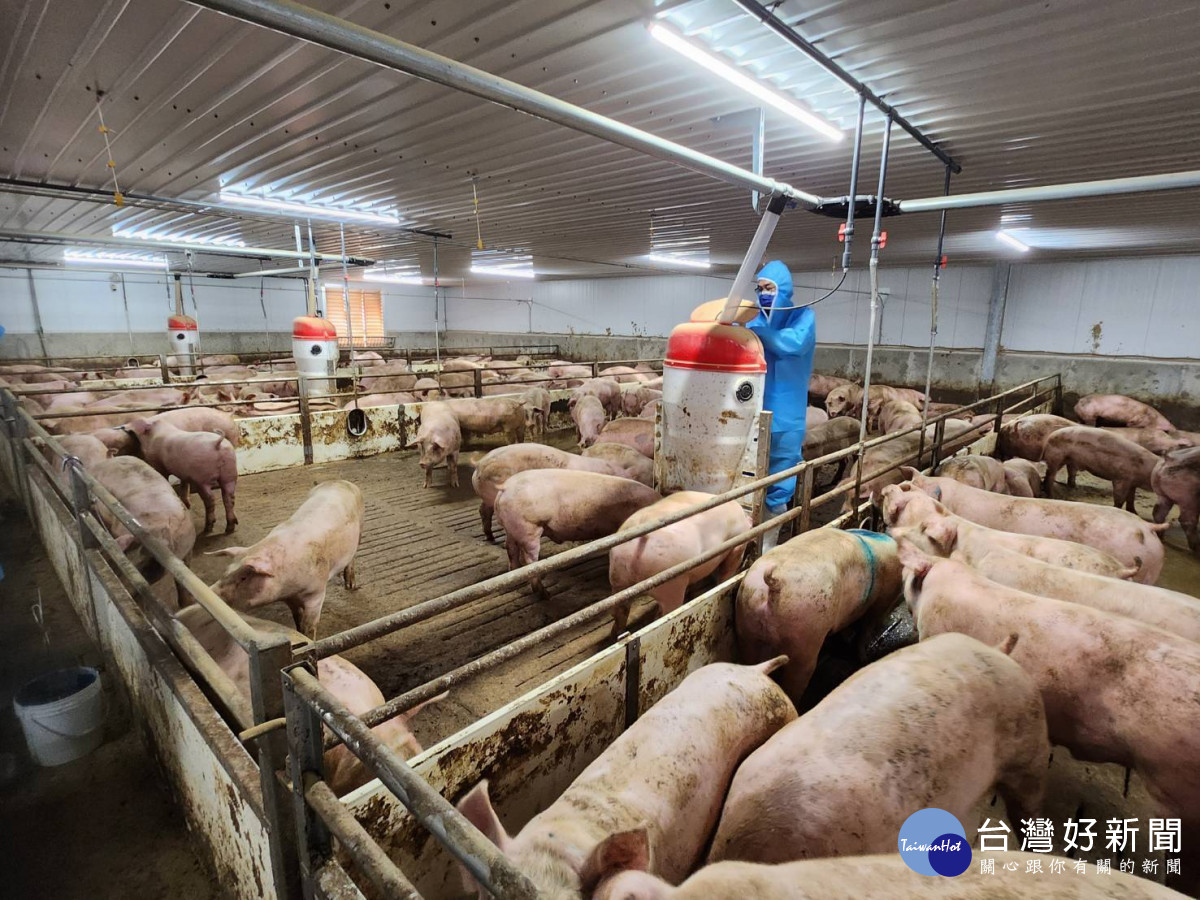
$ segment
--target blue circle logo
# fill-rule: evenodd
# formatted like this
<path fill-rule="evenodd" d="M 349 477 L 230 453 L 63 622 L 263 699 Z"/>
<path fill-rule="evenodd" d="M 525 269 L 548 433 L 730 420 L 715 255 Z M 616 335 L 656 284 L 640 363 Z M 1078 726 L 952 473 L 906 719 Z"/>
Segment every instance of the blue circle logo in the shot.
<path fill-rule="evenodd" d="M 938 808 L 927 808 L 918 811 L 908 818 L 900 829 L 898 843 L 899 853 L 908 867 L 919 874 L 931 876 L 939 875 L 951 877 L 961 874 L 971 865 L 972 852 L 963 827 L 953 814 Z"/>

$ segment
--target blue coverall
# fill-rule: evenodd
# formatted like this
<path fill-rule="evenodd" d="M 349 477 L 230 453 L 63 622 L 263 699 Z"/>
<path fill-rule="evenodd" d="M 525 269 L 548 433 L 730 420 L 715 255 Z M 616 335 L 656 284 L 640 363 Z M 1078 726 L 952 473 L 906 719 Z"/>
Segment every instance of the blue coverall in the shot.
<path fill-rule="evenodd" d="M 762 310 L 747 326 L 759 336 L 764 348 L 767 364 L 763 407 L 772 412 L 770 461 L 769 470 L 772 474 L 798 464 L 802 458 L 802 446 L 805 432 L 808 386 L 812 371 L 816 337 L 815 314 L 812 309 L 792 309 L 793 285 L 791 273 L 783 262 L 776 260 L 767 263 L 758 274 L 758 279 L 769 279 L 779 287 L 770 320 Z M 796 478 L 792 477 L 772 485 L 766 495 L 767 512 L 773 516 L 782 513 L 795 492 Z"/>

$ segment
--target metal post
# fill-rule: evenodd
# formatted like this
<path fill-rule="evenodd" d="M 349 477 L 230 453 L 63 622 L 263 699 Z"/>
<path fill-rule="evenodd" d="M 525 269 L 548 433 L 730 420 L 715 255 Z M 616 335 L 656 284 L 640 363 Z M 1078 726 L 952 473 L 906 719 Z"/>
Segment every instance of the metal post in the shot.
<path fill-rule="evenodd" d="M 39 341 L 43 357 L 48 355 L 45 341 L 45 337 L 37 294 L 35 281 L 32 268 L 26 268 L 31 302 L 31 306 L 34 319 L 35 328 Z M 126 313 L 128 321 L 128 310 L 126 305 Z"/>
<path fill-rule="evenodd" d="M 341 246 L 341 257 L 343 284 L 343 302 L 347 324 L 349 355 L 349 365 L 354 366 L 354 349 L 352 320 L 346 251 L 345 244 L 344 223 L 339 223 L 339 227 Z M 364 339 L 364 347 L 366 342 Z"/>
<path fill-rule="evenodd" d="M 265 821 L 268 832 L 272 870 L 277 894 L 280 898 L 296 898 L 300 896 L 300 863 L 293 809 L 275 773 L 285 766 L 288 749 L 287 736 L 284 730 L 276 729 L 262 734 L 256 742 Z M 281 671 L 293 663 L 290 639 L 285 635 L 263 635 L 252 642 L 248 652 L 252 712 L 257 726 L 285 715 Z"/>
<path fill-rule="evenodd" d="M 16 400 L 13 394 L 6 390 L 0 390 L 4 418 L 11 443 L 14 470 L 21 501 L 31 520 L 35 519 L 25 467 L 23 452 L 24 440 L 27 436 L 28 431 L 25 419 L 19 414 Z"/>
<path fill-rule="evenodd" d="M 434 328 L 436 369 L 439 374 L 441 370 L 440 355 L 440 327 L 439 320 L 440 316 L 439 307 L 440 303 L 439 298 L 440 286 L 437 237 L 433 241 L 434 294 L 435 308 Z"/>
<path fill-rule="evenodd" d="M 481 369 L 477 368 L 473 370 L 473 380 L 474 396 L 478 398 L 482 397 L 482 383 L 481 379 L 482 373 Z"/>
<path fill-rule="evenodd" d="M 770 198 L 766 210 L 763 214 L 732 285 L 724 307 L 718 318 L 721 323 L 728 324 L 733 322 L 741 301 L 748 298 L 752 282 L 781 215 L 787 204 L 787 198 L 782 195 L 775 195 Z"/>
<path fill-rule="evenodd" d="M 88 601 L 88 606 L 92 613 L 96 639 L 104 652 L 109 649 L 104 626 L 104 611 L 99 609 L 92 587 L 91 570 L 87 555 L 88 550 L 100 546 L 84 522 L 84 516 L 91 511 L 93 500 L 89 489 L 82 475 L 82 465 L 79 459 L 73 456 L 64 458 L 63 467 L 71 486 L 73 512 L 79 539 L 79 560 Z"/>
<path fill-rule="evenodd" d="M 167 385 L 171 383 L 169 368 L 166 359 L 166 354 L 160 352 L 158 356 L 161 380 L 163 385 Z"/>
<path fill-rule="evenodd" d="M 295 821 L 301 887 L 305 900 L 315 900 L 314 884 L 316 872 L 332 852 L 330 835 L 322 820 L 305 800 L 306 775 L 311 774 L 324 778 L 323 727 L 319 716 L 315 710 L 296 696 L 293 681 L 285 668 L 282 678 L 282 694 L 287 725 L 287 747 L 289 779 L 291 783 L 293 816 Z M 315 671 L 310 664 L 300 663 L 297 667 L 309 666 L 308 671 Z"/>
<path fill-rule="evenodd" d="M 844 232 L 844 247 L 842 259 L 842 267 L 844 272 L 850 269 L 855 218 L 857 190 L 859 175 L 862 136 L 866 101 L 866 95 L 860 90 L 853 151 L 849 191 L 849 199 Z"/>
<path fill-rule="evenodd" d="M 984 391 L 989 390 L 995 381 L 996 367 L 1002 333 L 1009 281 L 1011 273 L 1011 264 L 1001 263 L 995 267 L 992 293 L 990 298 L 983 353 L 981 359 L 977 397 Z"/>
<path fill-rule="evenodd" d="M 305 375 L 298 373 L 297 383 L 303 447 L 304 465 L 311 465 L 313 461 L 313 446 L 310 399 L 310 388 L 308 379 Z"/>
<path fill-rule="evenodd" d="M 889 115 L 885 127 L 876 195 L 876 205 L 871 248 L 870 268 L 871 290 L 869 331 L 864 373 L 862 408 L 860 422 L 860 442 L 866 440 L 869 403 L 869 393 L 876 324 L 879 304 L 878 269 L 884 191 L 890 143 L 892 120 Z"/>

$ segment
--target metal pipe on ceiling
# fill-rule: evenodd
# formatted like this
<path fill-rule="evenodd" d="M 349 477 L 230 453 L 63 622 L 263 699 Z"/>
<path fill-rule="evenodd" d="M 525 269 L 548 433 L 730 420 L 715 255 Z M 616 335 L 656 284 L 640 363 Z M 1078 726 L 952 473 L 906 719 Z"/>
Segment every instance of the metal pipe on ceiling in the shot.
<path fill-rule="evenodd" d="M 782 194 L 812 209 L 822 201 L 820 197 L 747 170 L 541 92 L 323 12 L 286 0 L 189 0 L 199 6 L 211 9 L 390 69 L 450 87 L 481 98 L 692 169 L 723 181 L 769 195 Z"/>
<path fill-rule="evenodd" d="M 217 256 L 292 259 L 310 261 L 314 255 L 307 251 L 297 251 L 169 241 L 143 241 L 127 238 L 81 235 L 57 232 L 24 231 L 11 229 L 0 229 L 0 240 L 11 240 L 32 243 L 75 244 L 82 243 L 142 250 L 146 252 L 163 251 L 185 252 L 190 251 Z M 375 264 L 374 260 L 362 258 L 350 258 L 349 263 L 356 266 L 369 266 Z M 316 260 L 336 262 L 340 261 L 341 256 L 315 253 Z"/>
<path fill-rule="evenodd" d="M 960 164 L 889 104 L 882 99 L 830 57 L 776 16 L 773 11 L 755 0 L 732 0 L 738 7 L 757 18 L 768 28 L 815 61 L 823 68 L 865 98 L 933 154 L 956 174 L 962 171 Z"/>
<path fill-rule="evenodd" d="M 979 192 L 948 196 L 939 196 L 897 201 L 901 212 L 912 213 L 999 205 L 1008 203 L 1050 201 L 1164 190 L 1173 190 L 1200 187 L 1200 169 L 1180 172 L 1109 179 Z"/>

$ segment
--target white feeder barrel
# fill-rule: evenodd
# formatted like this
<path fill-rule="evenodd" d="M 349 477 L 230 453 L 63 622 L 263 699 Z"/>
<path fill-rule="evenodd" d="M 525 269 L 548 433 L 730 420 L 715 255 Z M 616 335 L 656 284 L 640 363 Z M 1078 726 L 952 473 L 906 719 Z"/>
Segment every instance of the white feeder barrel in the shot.
<path fill-rule="evenodd" d="M 746 328 L 709 322 L 688 322 L 675 327 L 669 339 L 664 360 L 662 410 L 662 490 L 684 489 L 720 493 L 732 487 L 757 414 L 760 410 L 767 366 L 760 340 Z"/>
<path fill-rule="evenodd" d="M 193 374 L 194 355 L 198 341 L 198 324 L 193 317 L 185 315 L 171 315 L 168 319 L 167 328 L 173 354 L 176 358 L 180 374 L 187 375 Z"/>
<path fill-rule="evenodd" d="M 335 375 L 339 357 L 339 352 L 336 328 L 328 319 L 312 316 L 302 316 L 294 319 L 292 341 L 293 355 L 299 375 L 311 378 Z M 313 381 L 310 386 L 310 394 L 326 394 L 335 392 L 336 384 L 329 380 Z"/>

